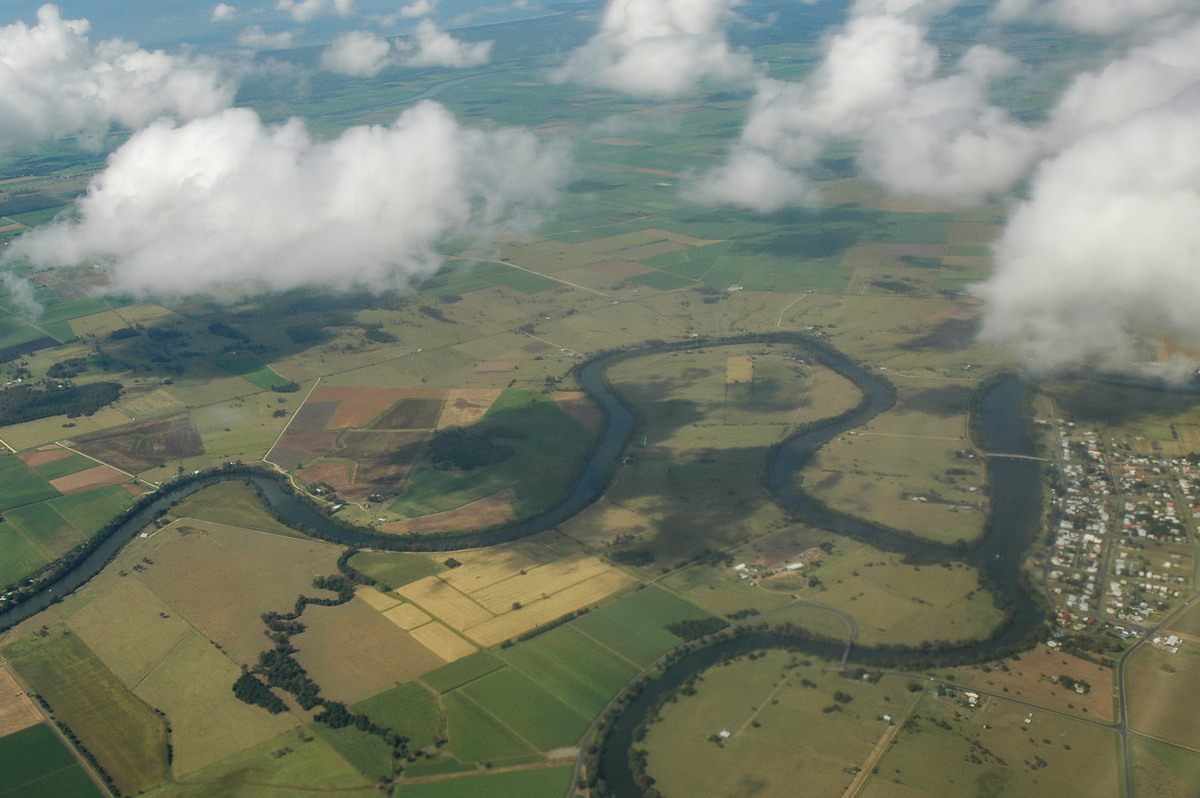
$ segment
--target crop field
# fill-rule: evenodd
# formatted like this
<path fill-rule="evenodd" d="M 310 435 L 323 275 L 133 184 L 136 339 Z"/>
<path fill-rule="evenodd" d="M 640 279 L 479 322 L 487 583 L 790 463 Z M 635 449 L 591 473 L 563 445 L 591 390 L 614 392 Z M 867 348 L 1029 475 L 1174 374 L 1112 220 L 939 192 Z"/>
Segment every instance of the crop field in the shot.
<path fill-rule="evenodd" d="M 19 458 L 45 479 L 50 480 L 76 473 L 95 466 L 95 461 L 58 447 L 48 447 L 40 450 L 19 454 Z"/>
<path fill-rule="evenodd" d="M 104 487 L 72 494 L 49 500 L 47 504 L 82 533 L 89 536 L 95 533 L 116 515 L 130 506 L 133 500 L 133 494 L 123 485 Z"/>
<path fill-rule="evenodd" d="M 447 391 L 442 411 L 437 423 L 437 429 L 443 429 L 456 426 L 468 426 L 480 420 L 491 406 L 502 393 L 501 389 L 479 388 L 460 388 Z"/>
<path fill-rule="evenodd" d="M 83 535 L 47 502 L 43 502 L 10 510 L 5 513 L 5 520 L 21 533 L 25 539 L 34 545 L 39 553 L 48 559 L 59 556 L 85 539 Z"/>
<path fill-rule="evenodd" d="M 42 714 L 32 701 L 21 689 L 8 667 L 0 663 L 0 738 L 4 737 L 39 723 L 43 718 Z"/>
<path fill-rule="evenodd" d="M 422 677 L 422 681 L 440 693 L 445 693 L 495 671 L 504 666 L 505 662 L 488 651 L 480 651 L 456 662 L 447 665 Z"/>
<path fill-rule="evenodd" d="M 48 702 L 55 715 L 74 732 L 123 792 L 136 793 L 160 783 L 167 771 L 166 745 L 167 737 L 163 720 L 131 693 L 77 637 L 62 627 L 56 627 L 40 643 L 15 654 L 6 652 L 10 663 L 27 683 Z"/>
<path fill-rule="evenodd" d="M 389 589 L 395 589 L 428 576 L 436 575 L 444 570 L 444 566 L 428 555 L 412 553 L 370 552 L 357 552 L 350 560 L 351 566 L 377 580 Z"/>
<path fill-rule="evenodd" d="M 388 727 L 397 733 L 409 738 L 410 750 L 420 750 L 432 744 L 441 726 L 441 715 L 435 694 L 415 680 L 390 689 L 352 707 L 356 713 L 365 713 L 375 722 Z"/>
<path fill-rule="evenodd" d="M 1035 710 L 1003 699 L 987 698 L 980 709 L 967 709 L 959 691 L 954 698 L 925 695 L 896 740 L 878 762 L 879 772 L 869 778 L 861 796 L 872 798 L 901 794 L 915 796 L 942 796 L 954 794 L 1029 795 L 1056 795 L 1083 798 L 1120 795 L 1116 733 L 1108 728 Z"/>
<path fill-rule="evenodd" d="M 407 633 L 365 602 L 356 599 L 336 607 L 310 607 L 304 614 L 307 631 L 294 637 L 292 642 L 299 650 L 297 658 L 317 683 L 323 686 L 323 693 L 334 699 L 348 703 L 358 702 L 419 676 L 442 665 L 446 660 L 411 633 Z"/>
<path fill-rule="evenodd" d="M 0 454 L 0 511 L 40 501 L 58 495 L 58 491 L 50 485 L 48 481 L 26 465 L 16 455 Z"/>
<path fill-rule="evenodd" d="M 521 737 L 542 751 L 575 744 L 589 723 L 591 719 L 568 707 L 528 677 L 511 668 L 506 668 L 466 685 L 460 690 L 490 713 L 501 719 Z"/>
<path fill-rule="evenodd" d="M 69 795 L 73 798 L 101 798 L 107 794 L 97 787 L 76 760 L 74 754 L 61 740 L 49 726 L 40 724 L 13 734 L 0 737 L 0 761 L 5 763 L 0 773 L 0 794 L 22 798 L 56 798 Z"/>
<path fill-rule="evenodd" d="M 617 601 L 595 610 L 572 622 L 572 626 L 596 642 L 639 665 L 645 665 L 680 644 L 682 640 L 664 629 L 665 624 L 684 620 L 701 619 L 710 616 L 700 608 L 657 587 L 652 586 L 628 594 Z"/>
<path fill-rule="evenodd" d="M 442 701 L 448 724 L 448 742 L 445 748 L 461 762 L 476 761 L 493 761 L 526 756 L 535 753 L 533 746 L 507 727 L 499 720 L 461 692 L 457 691 L 442 696 Z"/>
<path fill-rule="evenodd" d="M 586 717 L 594 717 L 616 693 L 639 670 L 634 664 L 596 643 L 566 624 L 523 643 L 501 651 L 498 655 L 515 668 L 531 678 L 565 704 Z"/>
<path fill-rule="evenodd" d="M 514 508 L 517 496 L 514 491 L 507 489 L 453 509 L 399 521 L 392 521 L 379 525 L 382 531 L 398 534 L 416 534 L 461 531 L 485 528 L 516 519 Z"/>
<path fill-rule="evenodd" d="M 205 449 L 199 431 L 188 415 L 184 414 L 167 418 L 152 420 L 72 438 L 73 445 L 90 456 L 129 472 L 138 473 L 161 465 L 170 459 L 180 459 L 204 455 Z"/>
<path fill-rule="evenodd" d="M 255 358 L 214 358 L 213 363 L 226 371 L 247 381 L 259 388 L 267 390 L 289 384 L 291 381 L 283 377 L 261 361 Z"/>
<path fill-rule="evenodd" d="M 0 585 L 9 585 L 19 580 L 33 571 L 46 564 L 48 560 L 16 526 L 7 522 L 0 522 L 0 549 L 5 555 L 0 561 Z"/>
<path fill-rule="evenodd" d="M 129 480 L 126 475 L 107 466 L 97 465 L 84 470 L 50 480 L 50 484 L 64 494 L 70 494 L 102 487 L 121 484 Z"/>

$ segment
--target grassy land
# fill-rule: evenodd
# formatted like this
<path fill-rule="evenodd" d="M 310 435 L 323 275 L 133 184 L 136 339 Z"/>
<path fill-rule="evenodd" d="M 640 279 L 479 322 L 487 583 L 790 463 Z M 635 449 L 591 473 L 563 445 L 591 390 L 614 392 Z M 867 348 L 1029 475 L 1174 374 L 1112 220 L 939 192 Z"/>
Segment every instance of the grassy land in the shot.
<path fill-rule="evenodd" d="M 1128 660 L 1126 674 L 1130 727 L 1137 731 L 1190 747 L 1200 746 L 1200 718 L 1179 701 L 1178 697 L 1200 678 L 1200 655 L 1195 646 L 1184 644 L 1176 654 L 1145 644 Z"/>
<path fill-rule="evenodd" d="M 573 768 L 569 766 L 556 766 L 457 778 L 422 784 L 402 784 L 395 794 L 400 798 L 556 798 L 564 794 L 570 783 Z"/>
<path fill-rule="evenodd" d="M 172 509 L 172 514 L 179 518 L 193 517 L 233 526 L 299 538 L 306 538 L 302 534 L 275 519 L 267 513 L 254 490 L 247 484 L 236 482 L 226 482 L 205 489 L 183 500 Z"/>
<path fill-rule="evenodd" d="M 124 687 L 79 638 L 65 629 L 56 627 L 38 644 L 8 658 L 20 675 L 50 706 L 56 717 L 69 727 L 123 792 L 136 793 L 157 785 L 167 775 L 166 728 L 163 719 Z"/>
<path fill-rule="evenodd" d="M 0 739 L 0 761 L 5 763 L 0 772 L 0 795 L 22 798 L 53 798 L 66 795 L 82 798 L 100 798 L 105 795 L 92 781 L 76 760 L 74 755 L 48 725 L 38 724 Z"/>
<path fill-rule="evenodd" d="M 374 722 L 390 728 L 395 732 L 409 738 L 410 750 L 420 750 L 432 744 L 437 736 L 440 724 L 440 712 L 436 697 L 427 689 L 417 682 L 408 682 L 353 706 L 353 711 L 370 715 Z M 428 673 L 423 681 L 428 679 Z"/>
<path fill-rule="evenodd" d="M 426 555 L 383 552 L 359 552 L 351 558 L 350 565 L 377 580 L 383 585 L 392 590 L 417 580 L 442 572 L 445 568 L 433 558 Z"/>

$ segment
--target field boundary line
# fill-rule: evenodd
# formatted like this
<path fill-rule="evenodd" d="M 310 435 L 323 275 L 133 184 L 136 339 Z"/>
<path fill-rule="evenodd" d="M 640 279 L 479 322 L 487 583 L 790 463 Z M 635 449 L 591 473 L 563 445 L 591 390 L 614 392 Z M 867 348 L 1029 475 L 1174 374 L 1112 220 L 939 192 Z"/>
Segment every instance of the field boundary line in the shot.
<path fill-rule="evenodd" d="M 53 443 L 62 448 L 84 457 L 103 466 L 110 468 L 128 477 L 135 482 L 139 482 L 149 487 L 153 490 L 158 490 L 160 486 L 155 484 L 136 475 L 101 460 L 75 448 L 67 444 L 62 440 L 58 440 Z"/>
<path fill-rule="evenodd" d="M 286 475 L 287 472 L 278 464 L 270 460 L 270 456 L 276 446 L 289 429 L 295 419 L 297 414 L 309 400 L 311 395 L 320 384 L 322 377 L 317 377 L 316 381 L 305 396 L 300 406 L 293 411 L 287 422 L 284 426 L 263 457 L 263 462 L 268 463 Z"/>
<path fill-rule="evenodd" d="M 576 631 L 602 648 L 608 651 L 628 663 L 632 666 L 640 669 L 642 666 L 599 640 L 585 631 L 576 627 Z"/>
<path fill-rule="evenodd" d="M 519 740 L 530 747 L 535 752 L 544 753 L 543 749 L 533 743 L 518 732 L 506 722 L 478 701 L 462 690 L 460 686 L 451 692 L 461 692 L 463 699 L 470 702 Z"/>
<path fill-rule="evenodd" d="M 484 258 L 461 256 L 456 256 L 448 260 L 457 260 L 494 263 L 539 276 L 567 286 L 595 294 L 611 300 L 611 296 L 601 291 L 555 277 L 508 261 Z"/>
<path fill-rule="evenodd" d="M 915 693 L 909 700 L 900 716 L 892 721 L 861 766 L 854 779 L 841 798 L 857 798 L 865 786 L 878 762 L 884 755 L 924 693 Z"/>

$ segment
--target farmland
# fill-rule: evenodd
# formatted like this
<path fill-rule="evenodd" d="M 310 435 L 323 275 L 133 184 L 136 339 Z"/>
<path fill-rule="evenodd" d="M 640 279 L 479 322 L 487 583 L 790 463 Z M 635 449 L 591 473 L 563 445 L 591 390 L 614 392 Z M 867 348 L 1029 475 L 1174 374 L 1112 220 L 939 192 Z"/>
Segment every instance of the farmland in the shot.
<path fill-rule="evenodd" d="M 260 56 L 236 99 L 272 121 L 306 115 L 317 148 L 352 124 L 392 124 L 407 98 L 431 92 L 473 132 L 507 124 L 533 128 L 540 141 L 568 143 L 574 163 L 545 218 L 503 241 L 455 235 L 429 248 L 429 269 L 398 267 L 388 280 L 359 278 L 353 252 L 329 252 L 337 285 L 161 297 L 109 293 L 107 269 L 87 263 L 30 274 L 41 317 L 25 316 L 15 287 L 0 283 L 0 374 L 9 386 L 40 385 L 78 367 L 73 386 L 122 385 L 119 398 L 90 414 L 29 419 L 0 430 L 0 586 L 17 581 L 88 539 L 134 499 L 179 476 L 236 460 L 272 468 L 336 517 L 395 537 L 483 529 L 537 516 L 567 496 L 605 427 L 606 413 L 582 389 L 576 370 L 592 354 L 660 342 L 697 346 L 616 360 L 604 377 L 634 415 L 632 433 L 596 503 L 537 535 L 489 548 L 435 554 L 352 551 L 347 564 L 367 577 L 336 606 L 307 605 L 286 637 L 291 659 L 333 701 L 364 717 L 332 729 L 276 686 L 286 708 L 276 714 L 237 699 L 230 687 L 279 636 L 262 615 L 296 611 L 298 596 L 332 599 L 313 579 L 337 573 L 343 550 L 279 523 L 246 485 L 229 481 L 186 498 L 132 540 L 93 581 L 0 638 L 4 658 L 126 792 L 162 797 L 224 795 L 563 796 L 584 730 L 637 673 L 683 643 L 681 621 L 779 623 L 869 648 L 985 639 L 1001 627 L 1006 611 L 977 566 L 992 488 L 968 413 L 982 381 L 1016 364 L 1012 354 L 976 340 L 983 306 L 970 287 L 987 276 L 1009 206 L 999 201 L 960 209 L 889 193 L 859 172 L 846 142 L 834 141 L 813 165 L 814 203 L 762 214 L 694 203 L 687 187 L 725 158 L 753 101 L 746 87 L 706 86 L 693 97 L 658 103 L 547 80 L 547 67 L 594 31 L 591 8 L 554 9 L 540 20 L 463 28 L 461 35 L 496 40 L 494 63 L 463 71 L 390 66 L 376 78 L 350 78 L 314 69 L 317 47 Z M 1112 673 L 1079 657 L 1037 649 L 1003 661 L 927 674 L 852 680 L 829 664 L 775 651 L 711 668 L 664 710 L 640 745 L 662 795 L 794 795 L 798 783 L 815 795 L 1105 795 L 1119 792 Z M 837 350 L 894 392 L 895 406 L 824 445 L 796 480 L 822 504 L 960 554 L 915 560 L 800 523 L 763 488 L 763 472 L 778 443 L 859 403 L 862 392 L 803 347 L 753 339 L 765 332 L 802 333 Z M 1166 630 L 1187 638 L 1177 655 L 1146 645 L 1126 662 L 1137 795 L 1179 795 L 1197 781 L 1200 729 L 1183 696 L 1200 675 L 1192 617 Z M 1 239 L 51 220 L 106 162 L 64 138 L 36 153 L 0 155 Z M 1121 421 L 1143 455 L 1185 456 L 1200 446 L 1194 403 L 1061 381 L 1046 387 L 1064 407 L 1108 417 L 1127 404 L 1140 409 Z M 838 3 L 780 7 L 786 27 L 758 26 L 761 8 L 749 3 L 731 44 L 754 55 L 770 78 L 798 79 L 813 69 Z M 1033 119 L 1047 111 L 1049 77 L 1032 67 L 994 87 Z M 930 22 L 949 70 L 981 8 L 968 3 L 953 23 Z M 0 700 L 0 723 L 42 730 L 29 702 Z M 6 736 L 0 745 L 42 747 L 51 767 L 63 758 L 50 742 Z M 1095 48 L 1039 28 L 1037 47 Z M 85 773 L 66 766 L 52 775 L 70 795 Z M 981 708 L 964 706 L 963 686 L 990 694 Z M 327 232 L 297 214 L 296 227 L 324 242 Z M 1079 698 L 1051 676 L 1089 681 Z"/>
<path fill-rule="evenodd" d="M 0 794 L 25 796 L 35 798 L 69 795 L 81 798 L 101 798 L 104 794 L 94 783 L 76 761 L 72 753 L 47 725 L 40 724 L 7 736 L 0 736 L 0 759 L 6 763 L 0 779 Z"/>

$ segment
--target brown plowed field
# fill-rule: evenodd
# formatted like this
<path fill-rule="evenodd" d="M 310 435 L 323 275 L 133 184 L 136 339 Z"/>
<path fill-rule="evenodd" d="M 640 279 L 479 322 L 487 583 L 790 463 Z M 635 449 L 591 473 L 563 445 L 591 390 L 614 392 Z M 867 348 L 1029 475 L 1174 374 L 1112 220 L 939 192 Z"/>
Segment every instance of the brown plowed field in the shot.
<path fill-rule="evenodd" d="M 441 532 L 463 531 L 487 527 L 515 519 L 510 502 L 516 497 L 510 489 L 498 493 L 445 512 L 385 524 L 380 528 L 385 532 L 399 534 L 423 534 Z"/>
<path fill-rule="evenodd" d="M 290 427 L 270 452 L 269 460 L 287 469 L 295 468 L 302 463 L 329 452 L 336 446 L 339 433 L 330 431 L 296 430 Z"/>
<path fill-rule="evenodd" d="M 40 722 L 43 717 L 30 698 L 25 695 L 7 668 L 0 666 L 0 738 Z"/>
<path fill-rule="evenodd" d="M 172 457 L 181 459 L 203 455 L 205 451 L 201 437 L 190 417 L 186 413 L 175 416 L 143 422 L 85 435 L 75 439 L 75 447 L 94 458 L 130 472 L 135 473 L 159 466 Z"/>
<path fill-rule="evenodd" d="M 116 485 L 126 481 L 128 477 L 120 472 L 107 466 L 100 465 L 74 474 L 50 480 L 50 484 L 62 493 L 67 494 L 112 485 Z"/>
<path fill-rule="evenodd" d="M 66 458 L 71 455 L 70 451 L 55 446 L 31 452 L 26 452 L 17 456 L 28 466 L 34 467 Z"/>
<path fill-rule="evenodd" d="M 307 481 L 320 482 L 327 484 L 339 493 L 351 488 L 352 484 L 350 463 L 331 461 L 318 461 L 298 472 L 298 476 Z"/>
<path fill-rule="evenodd" d="M 338 407 L 338 403 L 331 401 L 313 401 L 309 399 L 295 414 L 288 428 L 289 432 L 312 431 L 318 431 L 325 430 Z"/>
<path fill-rule="evenodd" d="M 443 403 L 443 398 L 406 398 L 398 401 L 372 426 L 376 429 L 387 430 L 430 429 L 436 427 Z"/>
<path fill-rule="evenodd" d="M 444 391 L 436 389 L 320 386 L 313 391 L 310 401 L 338 403 L 337 408 L 325 426 L 330 429 L 342 429 L 366 426 L 402 399 L 438 399 L 444 396 Z"/>

